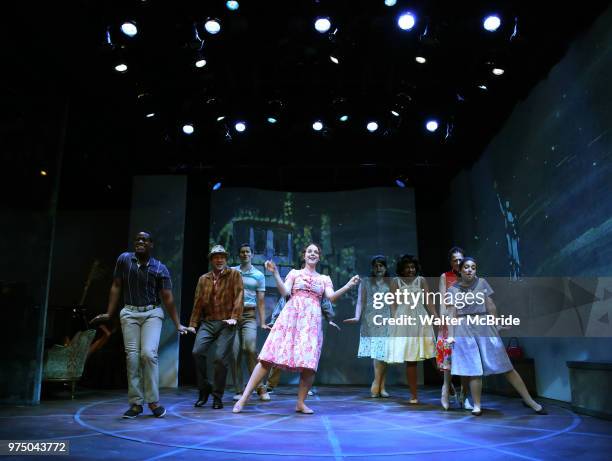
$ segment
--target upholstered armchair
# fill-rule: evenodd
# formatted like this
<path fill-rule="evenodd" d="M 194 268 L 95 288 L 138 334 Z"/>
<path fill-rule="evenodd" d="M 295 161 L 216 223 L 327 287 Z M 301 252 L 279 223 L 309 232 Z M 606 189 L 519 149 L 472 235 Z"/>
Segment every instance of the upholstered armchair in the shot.
<path fill-rule="evenodd" d="M 43 381 L 50 382 L 71 382 L 71 398 L 74 399 L 76 383 L 82 376 L 89 349 L 96 332 L 94 329 L 77 332 L 68 346 L 55 345 L 48 349 L 45 354 L 43 374 Z"/>

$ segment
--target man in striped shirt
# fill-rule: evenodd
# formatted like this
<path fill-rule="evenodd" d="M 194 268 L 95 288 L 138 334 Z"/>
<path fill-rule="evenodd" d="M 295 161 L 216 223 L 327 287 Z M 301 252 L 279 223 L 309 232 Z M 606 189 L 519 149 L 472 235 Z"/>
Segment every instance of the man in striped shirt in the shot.
<path fill-rule="evenodd" d="M 172 293 L 172 286 L 169 272 L 165 265 L 151 256 L 153 240 L 149 232 L 139 232 L 135 238 L 135 251 L 121 254 L 117 260 L 106 313 L 93 318 L 92 323 L 108 321 L 116 311 L 122 291 L 124 306 L 120 313 L 120 317 L 127 362 L 129 409 L 124 413 L 123 418 L 133 419 L 143 412 L 143 404 L 146 400 L 155 417 L 163 417 L 167 411 L 159 403 L 159 390 L 158 349 L 164 314 L 162 303 L 180 334 L 187 334 L 187 328 L 180 324 Z"/>

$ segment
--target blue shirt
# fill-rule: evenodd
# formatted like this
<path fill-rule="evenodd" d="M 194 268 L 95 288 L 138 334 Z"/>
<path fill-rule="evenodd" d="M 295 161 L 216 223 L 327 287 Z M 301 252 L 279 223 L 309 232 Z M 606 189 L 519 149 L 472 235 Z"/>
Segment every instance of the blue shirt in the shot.
<path fill-rule="evenodd" d="M 127 252 L 120 255 L 117 261 L 114 273 L 114 278 L 122 278 L 123 300 L 125 305 L 139 306 L 160 305 L 161 301 L 159 293 L 161 289 L 171 289 L 172 287 L 169 271 L 166 266 L 159 261 L 151 257 L 146 265 L 139 265 L 138 260 L 134 253 Z"/>
<path fill-rule="evenodd" d="M 256 292 L 265 292 L 266 289 L 265 284 L 265 278 L 264 274 L 253 266 L 251 266 L 251 269 L 245 272 L 241 272 L 240 265 L 232 268 L 239 271 L 242 275 L 244 288 L 244 307 L 253 308 L 257 306 L 257 297 Z"/>

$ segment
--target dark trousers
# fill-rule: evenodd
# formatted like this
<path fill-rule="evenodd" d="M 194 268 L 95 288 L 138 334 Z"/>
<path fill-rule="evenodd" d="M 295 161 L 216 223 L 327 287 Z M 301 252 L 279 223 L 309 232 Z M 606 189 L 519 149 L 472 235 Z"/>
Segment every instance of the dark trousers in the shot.
<path fill-rule="evenodd" d="M 228 369 L 231 365 L 232 361 L 232 348 L 234 340 L 236 328 L 220 320 L 215 320 L 211 321 L 202 321 L 197 332 L 192 353 L 195 361 L 197 384 L 200 391 L 210 389 L 210 385 L 207 375 L 207 353 L 212 343 L 216 341 L 216 351 L 214 359 L 214 381 L 212 389 L 213 398 L 218 399 L 222 398 L 224 391 Z"/>

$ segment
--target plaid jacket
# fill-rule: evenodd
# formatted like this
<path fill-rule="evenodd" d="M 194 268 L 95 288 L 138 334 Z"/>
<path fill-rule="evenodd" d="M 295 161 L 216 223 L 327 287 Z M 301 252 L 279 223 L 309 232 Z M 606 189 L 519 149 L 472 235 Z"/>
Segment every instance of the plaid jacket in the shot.
<path fill-rule="evenodd" d="M 196 288 L 192 313 L 188 326 L 197 328 L 202 320 L 219 320 L 234 319 L 238 320 L 241 316 L 243 311 L 243 282 L 242 277 L 239 271 L 227 267 L 222 271 L 215 285 L 212 271 L 201 276 L 197 284 Z"/>

